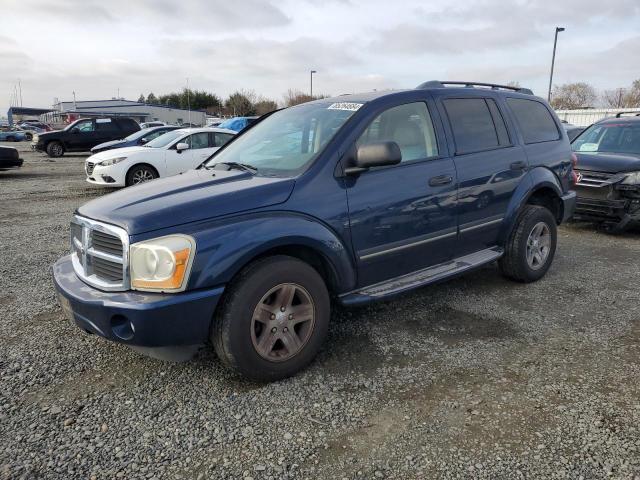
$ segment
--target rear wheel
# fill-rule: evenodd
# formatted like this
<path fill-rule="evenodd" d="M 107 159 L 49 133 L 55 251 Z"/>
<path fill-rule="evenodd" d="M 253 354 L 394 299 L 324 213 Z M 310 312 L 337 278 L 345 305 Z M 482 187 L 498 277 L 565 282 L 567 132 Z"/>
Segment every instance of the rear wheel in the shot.
<path fill-rule="evenodd" d="M 148 165 L 136 165 L 129 170 L 126 177 L 126 185 L 129 186 L 135 185 L 143 183 L 150 181 L 159 177 L 158 172 L 152 167 Z"/>
<path fill-rule="evenodd" d="M 61 157 L 64 153 L 65 151 L 64 146 L 59 142 L 55 141 L 49 143 L 46 148 L 46 151 L 49 156 L 54 158 Z"/>
<path fill-rule="evenodd" d="M 249 378 L 260 381 L 272 381 L 288 377 L 303 369 L 316 355 L 327 333 L 330 313 L 330 303 L 327 289 L 322 278 L 314 268 L 299 260 L 288 256 L 274 256 L 254 263 L 244 270 L 230 286 L 216 318 L 212 332 L 212 342 L 219 357 L 229 368 Z"/>
<path fill-rule="evenodd" d="M 556 248 L 557 240 L 557 228 L 554 215 L 547 209 L 540 206 L 526 205 L 518 217 L 512 233 L 505 247 L 505 253 L 499 262 L 500 269 L 505 276 L 514 280 L 527 283 L 538 280 L 544 276 L 552 263 Z"/>

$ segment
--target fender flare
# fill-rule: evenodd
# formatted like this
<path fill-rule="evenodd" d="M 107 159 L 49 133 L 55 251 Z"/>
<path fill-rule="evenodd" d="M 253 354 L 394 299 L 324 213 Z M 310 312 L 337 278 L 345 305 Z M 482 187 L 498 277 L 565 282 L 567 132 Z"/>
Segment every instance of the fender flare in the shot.
<path fill-rule="evenodd" d="M 228 283 L 243 268 L 252 261 L 272 250 L 288 247 L 305 247 L 321 257 L 330 270 L 335 288 L 340 292 L 355 288 L 357 275 L 351 248 L 345 244 L 334 230 L 316 218 L 293 212 L 276 212 L 272 211 L 242 216 L 222 222 L 218 221 L 190 233 L 195 238 L 197 245 L 197 252 L 192 269 L 188 289 L 207 288 Z"/>
<path fill-rule="evenodd" d="M 544 188 L 552 190 L 560 199 L 563 194 L 562 187 L 558 178 L 550 169 L 543 167 L 535 167 L 528 172 L 518 185 L 513 193 L 505 214 L 503 225 L 498 238 L 498 243 L 503 246 L 514 228 L 517 217 L 523 206 L 528 202 L 530 197 L 538 191 Z"/>

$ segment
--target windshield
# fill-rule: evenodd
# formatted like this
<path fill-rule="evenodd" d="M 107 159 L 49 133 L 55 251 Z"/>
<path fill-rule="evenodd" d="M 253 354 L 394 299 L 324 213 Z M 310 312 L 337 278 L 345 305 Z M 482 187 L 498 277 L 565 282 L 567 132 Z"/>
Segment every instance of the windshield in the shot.
<path fill-rule="evenodd" d="M 145 147 L 156 148 L 160 148 L 164 147 L 168 145 L 185 134 L 185 132 L 180 130 L 174 130 L 161 135 L 153 140 L 144 145 Z"/>
<path fill-rule="evenodd" d="M 270 176 L 292 176 L 302 172 L 318 155 L 339 129 L 361 104 L 352 104 L 311 103 L 288 108 L 275 113 L 257 124 L 232 142 L 207 162 L 206 166 L 226 162 L 246 164 L 256 168 L 259 174 Z"/>
<path fill-rule="evenodd" d="M 130 141 L 136 140 L 139 138 L 144 137 L 145 134 L 151 133 L 149 129 L 143 129 L 133 133 L 126 137 L 125 136 L 125 140 Z"/>
<path fill-rule="evenodd" d="M 574 140 L 572 147 L 573 151 L 583 153 L 595 153 L 600 152 L 623 153 L 640 154 L 640 122 L 621 122 L 617 123 L 596 124 L 591 126 L 587 130 Z"/>

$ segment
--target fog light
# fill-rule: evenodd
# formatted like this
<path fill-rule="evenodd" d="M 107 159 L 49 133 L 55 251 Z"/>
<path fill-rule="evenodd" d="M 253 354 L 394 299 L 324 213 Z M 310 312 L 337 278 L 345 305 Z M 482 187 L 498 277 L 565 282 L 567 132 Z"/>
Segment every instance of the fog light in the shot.
<path fill-rule="evenodd" d="M 111 319 L 111 326 L 113 334 L 117 337 L 123 340 L 129 340 L 133 339 L 135 331 L 133 324 L 125 316 L 121 315 L 114 315 Z"/>

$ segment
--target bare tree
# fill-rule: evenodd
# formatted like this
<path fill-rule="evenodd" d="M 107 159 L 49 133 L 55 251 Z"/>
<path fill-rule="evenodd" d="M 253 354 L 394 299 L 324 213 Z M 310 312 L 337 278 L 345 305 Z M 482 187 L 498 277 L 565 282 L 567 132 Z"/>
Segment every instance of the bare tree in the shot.
<path fill-rule="evenodd" d="M 321 94 L 312 96 L 299 90 L 289 89 L 284 95 L 284 106 L 288 107 L 311 101 L 328 97 L 328 95 Z"/>
<path fill-rule="evenodd" d="M 626 89 L 622 88 L 618 88 L 614 90 L 608 90 L 603 93 L 602 99 L 605 106 L 609 108 L 622 108 L 626 107 Z"/>
<path fill-rule="evenodd" d="M 277 109 L 278 107 L 277 103 L 273 100 L 262 97 L 260 97 L 254 104 L 255 111 L 256 115 L 263 115 Z"/>
<path fill-rule="evenodd" d="M 625 96 L 625 103 L 624 108 L 640 108 L 640 79 L 633 81 L 631 88 L 627 92 Z"/>
<path fill-rule="evenodd" d="M 595 89 L 590 85 L 584 82 L 577 82 L 575 83 L 564 84 L 560 86 L 554 86 L 551 102 L 551 106 L 555 109 L 567 109 L 592 108 L 598 98 Z"/>

